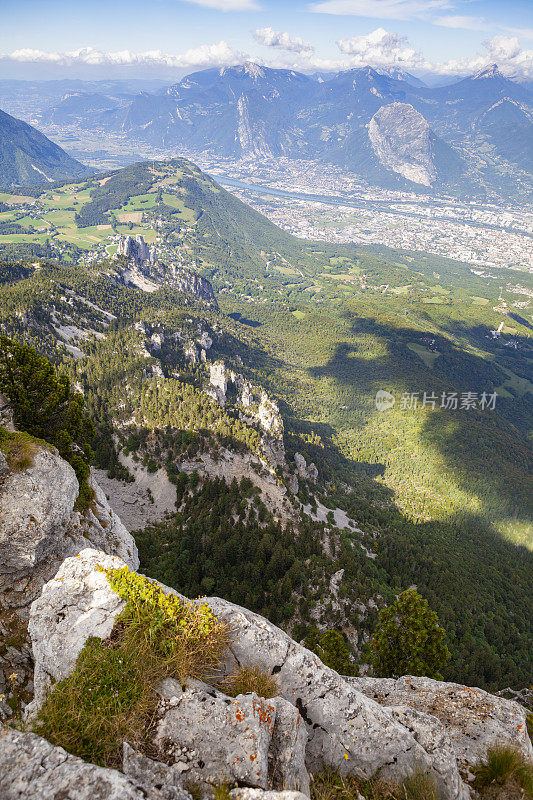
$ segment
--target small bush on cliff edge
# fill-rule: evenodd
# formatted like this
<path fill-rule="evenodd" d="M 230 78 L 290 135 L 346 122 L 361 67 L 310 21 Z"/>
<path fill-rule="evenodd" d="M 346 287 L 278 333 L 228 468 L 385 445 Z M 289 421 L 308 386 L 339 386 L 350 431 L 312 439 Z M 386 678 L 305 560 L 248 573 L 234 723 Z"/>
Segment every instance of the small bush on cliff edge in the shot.
<path fill-rule="evenodd" d="M 218 621 L 207 605 L 197 605 L 167 593 L 156 583 L 125 568 L 104 571 L 111 586 L 126 602 L 126 607 L 118 618 L 108 640 L 89 639 L 79 655 L 73 674 L 55 685 L 40 711 L 34 730 L 54 744 L 88 761 L 104 766 L 120 766 L 122 745 L 124 739 L 142 749 L 147 746 L 159 699 L 154 688 L 167 676 L 183 681 L 192 677 L 209 677 L 217 668 L 229 644 L 229 632 L 226 625 Z"/>

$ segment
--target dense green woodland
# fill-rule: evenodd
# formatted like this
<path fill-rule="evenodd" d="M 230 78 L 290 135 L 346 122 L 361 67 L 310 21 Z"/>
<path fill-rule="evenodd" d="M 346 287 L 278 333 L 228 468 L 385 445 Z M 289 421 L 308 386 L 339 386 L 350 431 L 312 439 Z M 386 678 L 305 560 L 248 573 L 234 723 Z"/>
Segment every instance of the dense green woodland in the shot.
<path fill-rule="evenodd" d="M 489 334 L 502 318 L 493 308 L 505 298 L 510 308 L 515 296 L 504 287 L 509 275 L 496 282 L 473 274 L 465 265 L 426 255 L 300 241 L 287 235 L 220 188 L 186 161 L 135 166 L 82 186 L 88 201 L 78 208 L 77 226 L 114 214 L 141 194 L 154 194 L 153 207 L 163 222 L 166 252 L 184 254 L 217 289 L 220 312 L 202 305 L 167 285 L 151 295 L 113 279 L 114 262 L 104 259 L 97 267 L 78 264 L 75 247 L 59 260 L 52 251 L 11 253 L 0 265 L 0 330 L 35 344 L 82 393 L 97 431 L 92 444 L 97 464 L 118 478 L 130 479 L 118 458 L 120 449 L 144 463 L 150 473 L 164 466 L 177 491 L 178 510 L 172 519 L 137 533 L 143 570 L 187 594 L 219 594 L 265 614 L 301 638 L 316 639 L 316 623 L 367 639 L 376 621 L 376 608 L 360 615 L 354 603 L 375 600 L 379 607 L 413 584 L 439 615 L 451 654 L 443 677 L 490 688 L 528 685 L 533 661 L 532 457 L 528 437 L 533 416 L 530 325 L 524 310 L 504 317 L 510 333 L 496 341 Z M 184 475 L 179 462 L 207 451 L 215 458 L 222 447 L 255 454 L 260 450 L 260 431 L 201 392 L 207 369 L 184 359 L 183 341 L 196 338 L 199 329 L 208 330 L 213 342 L 208 359 L 220 359 L 277 399 L 283 417 L 288 464 L 299 451 L 320 470 L 317 487 L 300 481 L 299 500 L 344 509 L 364 532 L 326 532 L 328 526 L 305 517 L 288 525 L 277 523 L 251 487 Z M 496 408 L 448 411 L 437 408 L 401 409 L 402 394 L 454 392 L 498 392 Z M 61 324 L 89 331 L 77 344 L 85 357 L 73 358 L 59 332 Z M 329 580 L 340 568 L 345 570 L 341 584 L 342 612 L 335 612 L 328 600 Z M 165 335 L 162 349 L 147 356 L 139 322 Z M 379 388 L 394 393 L 394 408 L 379 413 L 373 400 Z M 361 544 L 377 557 L 367 558 Z M 322 544 L 330 537 L 327 557 Z M 517 347 L 504 346 L 512 337 Z"/>

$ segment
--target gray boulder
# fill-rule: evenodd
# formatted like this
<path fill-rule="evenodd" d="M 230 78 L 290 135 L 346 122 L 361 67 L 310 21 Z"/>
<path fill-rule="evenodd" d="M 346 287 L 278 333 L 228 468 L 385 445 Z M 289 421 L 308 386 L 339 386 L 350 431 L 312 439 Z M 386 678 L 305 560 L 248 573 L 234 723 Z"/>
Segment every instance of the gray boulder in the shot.
<path fill-rule="evenodd" d="M 167 679 L 157 688 L 164 701 L 162 715 L 157 727 L 154 743 L 162 752 L 164 760 L 176 764 L 188 782 L 217 784 L 226 783 L 232 784 L 240 783 L 264 789 L 268 788 L 268 754 L 274 725 L 276 710 L 272 703 L 253 694 L 242 695 L 232 698 L 199 681 L 189 681 L 185 687 L 173 679 Z"/>
<path fill-rule="evenodd" d="M 64 559 L 90 546 L 118 556 L 134 569 L 138 567 L 138 555 L 134 540 L 108 505 L 105 495 L 95 481 L 92 482 L 95 498 L 91 508 L 83 514 L 74 510 L 79 488 L 75 473 L 71 466 L 59 456 L 55 449 L 39 447 L 34 454 L 32 465 L 27 470 L 9 473 L 0 483 L 0 607 L 16 608 L 21 618 L 27 618 L 30 603 L 38 596 L 43 586 L 57 571 Z"/>
<path fill-rule="evenodd" d="M 468 800 L 470 793 L 466 786 L 462 781 L 457 764 L 452 744 L 448 735 L 441 722 L 435 717 L 405 706 L 397 706 L 388 709 L 396 720 L 411 732 L 416 740 L 432 758 L 433 767 L 440 777 L 440 785 L 448 787 L 450 794 Z"/>
<path fill-rule="evenodd" d="M 296 790 L 307 795 L 310 793 L 310 780 L 305 763 L 308 734 L 306 726 L 301 715 L 296 707 L 281 697 L 276 697 L 270 701 L 275 707 L 276 713 L 269 754 L 269 785 L 275 789 Z"/>
<path fill-rule="evenodd" d="M 151 759 L 137 751 L 125 742 L 123 746 L 123 757 L 122 772 L 140 786 L 151 792 L 158 791 L 163 793 L 166 800 L 192 800 L 191 795 L 183 788 L 181 774 L 175 765 L 169 766 L 165 764 Z"/>
<path fill-rule="evenodd" d="M 353 687 L 384 706 L 406 706 L 437 718 L 443 725 L 448 735 L 459 766 L 463 768 L 474 763 L 485 754 L 488 748 L 496 744 L 507 744 L 518 748 L 529 759 L 533 753 L 526 725 L 527 712 L 519 703 L 490 694 L 480 689 L 421 677 L 405 676 L 398 679 L 363 677 L 345 678 Z"/>
<path fill-rule="evenodd" d="M 122 568 L 124 564 L 121 559 L 92 550 L 84 550 L 77 556 L 66 559 L 53 579 L 44 586 L 41 596 L 31 605 L 29 628 L 35 662 L 34 683 L 34 698 L 27 712 L 31 715 L 37 712 L 46 698 L 51 684 L 68 676 L 73 671 L 78 655 L 89 637 L 108 638 L 117 617 L 125 607 L 125 602 L 111 589 L 104 573 L 94 568 L 99 565 L 105 568 Z"/>
<path fill-rule="evenodd" d="M 161 720 L 158 724 L 154 744 L 159 747 L 163 759 L 171 764 L 187 782 L 216 784 L 225 783 L 242 783 L 262 789 L 297 789 L 309 794 L 309 777 L 305 765 L 305 745 L 308 737 L 305 726 L 297 709 L 283 698 L 263 699 L 252 693 L 232 698 L 200 681 L 188 681 L 185 687 L 173 679 L 167 679 L 157 688 L 162 700 Z"/>
<path fill-rule="evenodd" d="M 39 736 L 0 726 L 0 798 L 7 800 L 96 800 L 174 800 L 170 796 L 156 790 L 149 792 L 118 771 L 95 766 L 69 754 L 61 748 L 55 747 Z"/>

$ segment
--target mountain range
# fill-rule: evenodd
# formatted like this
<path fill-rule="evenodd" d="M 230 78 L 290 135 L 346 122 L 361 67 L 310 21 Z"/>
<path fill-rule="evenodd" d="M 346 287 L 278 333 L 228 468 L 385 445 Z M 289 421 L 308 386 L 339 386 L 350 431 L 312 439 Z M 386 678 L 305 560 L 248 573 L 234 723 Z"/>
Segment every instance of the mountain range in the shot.
<path fill-rule="evenodd" d="M 239 160 L 271 160 L 282 156 L 333 164 L 353 172 L 372 184 L 394 189 L 444 192 L 465 197 L 530 197 L 532 190 L 533 94 L 527 86 L 503 76 L 495 64 L 469 77 L 443 86 L 429 87 L 402 69 L 364 67 L 339 73 L 307 75 L 291 70 L 248 64 L 196 72 L 166 88 L 154 82 L 80 81 L 47 82 L 18 88 L 25 109 L 12 102 L 15 89 L 7 82 L 0 83 L 0 96 L 9 110 L 47 129 L 64 128 L 99 134 L 124 134 L 129 144 L 147 144 L 158 149 Z"/>
<path fill-rule="evenodd" d="M 91 170 L 70 156 L 60 147 L 34 128 L 26 123 L 0 111 L 0 186 L 5 187 L 28 186 L 54 182 L 66 178 L 81 178 L 93 174 Z"/>
<path fill-rule="evenodd" d="M 216 157 L 237 159 L 289 157 L 316 160 L 341 166 L 378 185 L 411 190 L 418 186 L 456 193 L 480 195 L 492 192 L 515 194 L 518 185 L 530 192 L 533 131 L 533 94 L 524 86 L 503 76 L 495 65 L 449 85 L 431 88 L 403 71 L 367 67 L 349 70 L 327 78 L 247 63 L 239 66 L 195 72 L 169 87 L 155 92 L 141 91 L 131 101 L 92 91 L 70 93 L 46 111 L 45 121 L 126 134 L 131 139 L 162 148 L 212 154 Z M 402 128 L 401 139 L 387 137 L 380 121 L 387 117 L 390 131 Z"/>

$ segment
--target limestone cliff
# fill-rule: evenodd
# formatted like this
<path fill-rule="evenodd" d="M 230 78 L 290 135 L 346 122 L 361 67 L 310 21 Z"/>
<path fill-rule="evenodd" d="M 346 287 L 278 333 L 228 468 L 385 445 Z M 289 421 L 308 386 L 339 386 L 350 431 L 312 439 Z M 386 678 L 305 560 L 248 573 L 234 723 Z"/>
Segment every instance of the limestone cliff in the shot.
<path fill-rule="evenodd" d="M 385 168 L 399 174 L 408 180 L 429 187 L 435 182 L 437 175 L 432 155 L 430 128 L 425 118 L 408 103 L 392 103 L 380 108 L 372 118 L 368 126 L 368 134 L 371 145 L 378 159 Z"/>
<path fill-rule="evenodd" d="M 187 779 L 199 785 L 235 784 L 252 788 L 260 799 L 265 791 L 286 789 L 309 793 L 309 772 L 316 773 L 326 768 L 368 778 L 374 775 L 393 781 L 421 769 L 433 777 L 440 800 L 467 800 L 469 791 L 460 774 L 472 757 L 494 744 L 511 740 L 528 758 L 532 747 L 525 729 L 525 710 L 517 703 L 474 690 L 427 679 L 405 677 L 400 681 L 344 678 L 326 666 L 316 656 L 261 616 L 216 597 L 204 601 L 232 632 L 232 639 L 222 672 L 231 676 L 240 665 L 252 663 L 277 678 L 279 695 L 267 701 L 252 693 L 229 698 L 219 689 L 197 681 L 177 682 L 168 678 L 156 688 L 160 700 L 153 726 L 150 759 L 124 745 L 123 770 L 147 788 L 157 780 L 158 788 L 178 790 Z M 53 682 L 70 674 L 88 637 L 108 638 L 125 602 L 114 592 L 100 567 L 116 569 L 124 565 L 120 559 L 87 549 L 77 557 L 67 559 L 31 607 L 30 629 L 35 659 L 35 699 L 30 711 L 34 714 L 46 698 Z M 472 698 L 466 703 L 456 702 L 460 696 Z M 165 593 L 178 594 L 165 586 Z"/>
<path fill-rule="evenodd" d="M 126 266 L 120 267 L 118 271 L 123 282 L 137 287 L 148 293 L 154 292 L 163 285 L 173 286 L 183 292 L 208 303 L 214 307 L 218 307 L 212 287 L 209 281 L 193 271 L 182 266 L 172 265 L 168 266 L 158 259 L 156 244 L 148 246 L 142 235 L 133 236 L 119 236 L 117 252 L 117 258 L 126 259 Z"/>
<path fill-rule="evenodd" d="M 54 448 L 38 447 L 28 468 L 12 472 L 3 458 L 3 469 L 0 468 L 0 694 L 4 694 L 8 683 L 7 675 L 16 674 L 17 685 L 21 690 L 31 678 L 32 662 L 26 632 L 30 604 L 40 593 L 44 584 L 54 575 L 65 558 L 76 554 L 88 547 L 95 547 L 105 552 L 119 556 L 134 569 L 139 563 L 135 542 L 118 517 L 111 509 L 104 494 L 94 479 L 91 480 L 95 495 L 91 507 L 82 513 L 75 509 L 79 488 L 75 473 L 71 466 L 59 456 Z M 10 713 L 8 706 L 0 701 L 0 718 Z"/>

